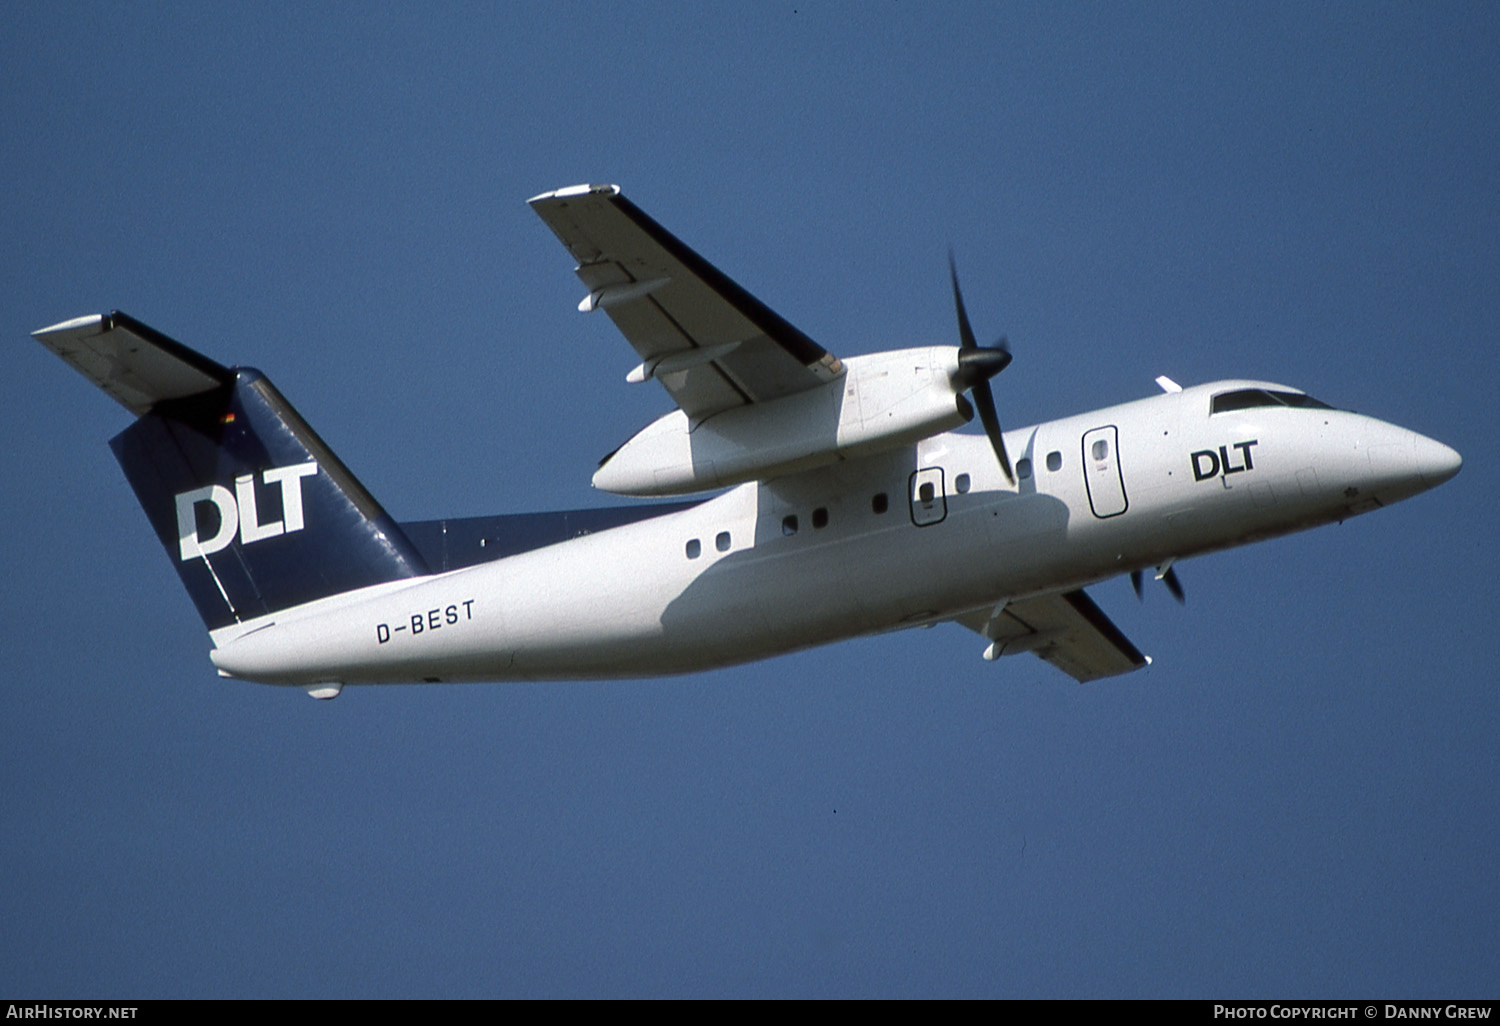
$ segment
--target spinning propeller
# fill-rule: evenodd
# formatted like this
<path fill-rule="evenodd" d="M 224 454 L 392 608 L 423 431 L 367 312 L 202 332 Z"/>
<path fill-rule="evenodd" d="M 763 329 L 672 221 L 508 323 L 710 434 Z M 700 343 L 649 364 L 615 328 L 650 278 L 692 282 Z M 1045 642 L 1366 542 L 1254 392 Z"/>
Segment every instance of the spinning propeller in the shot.
<path fill-rule="evenodd" d="M 1155 576 L 1164 583 L 1176 600 L 1180 603 L 1185 603 L 1185 596 L 1183 588 L 1170 561 L 1158 568 Z M 1130 578 L 1132 586 L 1139 599 L 1144 600 L 1143 585 L 1143 573 L 1140 569 L 1130 572 Z"/>
<path fill-rule="evenodd" d="M 989 380 L 1006 368 L 1013 359 L 1004 336 L 992 347 L 977 346 L 966 311 L 957 277 L 955 262 L 951 251 L 949 255 L 950 273 L 960 333 L 960 349 L 955 384 L 972 395 L 973 403 L 1006 477 L 1014 485 L 1015 479 L 1004 443 Z"/>

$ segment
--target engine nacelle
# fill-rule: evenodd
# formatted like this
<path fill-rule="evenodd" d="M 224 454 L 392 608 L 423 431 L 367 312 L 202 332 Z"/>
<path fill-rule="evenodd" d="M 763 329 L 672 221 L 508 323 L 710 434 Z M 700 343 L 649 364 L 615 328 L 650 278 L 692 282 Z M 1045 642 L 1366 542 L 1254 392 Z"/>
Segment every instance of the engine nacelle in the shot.
<path fill-rule="evenodd" d="M 957 348 L 934 347 L 878 353 L 844 359 L 845 375 L 824 385 L 773 401 L 732 408 L 693 425 L 681 409 L 656 420 L 607 458 L 593 478 L 594 487 L 617 494 L 640 496 L 682 495 L 806 470 L 926 438 L 966 423 L 974 414 L 952 383 L 957 369 Z"/>

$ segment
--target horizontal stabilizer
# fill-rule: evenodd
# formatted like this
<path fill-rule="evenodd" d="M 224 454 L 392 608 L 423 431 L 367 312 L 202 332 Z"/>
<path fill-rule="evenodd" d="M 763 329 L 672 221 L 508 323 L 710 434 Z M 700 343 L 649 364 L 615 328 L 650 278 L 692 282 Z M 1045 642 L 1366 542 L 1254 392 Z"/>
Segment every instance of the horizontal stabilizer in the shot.
<path fill-rule="evenodd" d="M 427 574 L 425 561 L 391 518 L 272 384 L 252 367 L 229 369 L 120 312 L 78 318 L 37 332 L 33 335 L 138 417 L 109 444 L 208 629 L 216 631 L 341 593 Z"/>
<path fill-rule="evenodd" d="M 160 401 L 191 396 L 230 385 L 235 379 L 232 371 L 123 313 L 116 311 L 106 314 L 81 317 L 33 332 L 34 337 L 136 415 L 143 415 Z"/>

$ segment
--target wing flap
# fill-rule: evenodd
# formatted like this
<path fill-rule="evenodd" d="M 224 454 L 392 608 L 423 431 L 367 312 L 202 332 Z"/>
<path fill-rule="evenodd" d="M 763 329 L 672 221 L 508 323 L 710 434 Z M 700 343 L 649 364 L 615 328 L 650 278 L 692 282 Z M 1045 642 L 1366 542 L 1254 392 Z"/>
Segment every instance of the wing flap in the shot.
<path fill-rule="evenodd" d="M 1148 660 L 1081 589 L 1008 603 L 997 610 L 980 610 L 958 617 L 957 621 L 989 639 L 993 643 L 992 657 L 1030 651 L 1082 683 L 1131 672 L 1148 664 Z"/>
<path fill-rule="evenodd" d="M 603 309 L 641 357 L 647 376 L 656 376 L 684 412 L 697 421 L 737 405 L 768 401 L 819 386 L 843 373 L 840 361 L 709 263 L 630 202 L 613 186 L 578 186 L 534 197 L 529 203 L 577 261 L 577 274 L 589 291 L 579 309 Z M 658 375 L 651 373 L 653 367 L 677 355 L 701 349 L 712 349 L 719 355 Z"/>

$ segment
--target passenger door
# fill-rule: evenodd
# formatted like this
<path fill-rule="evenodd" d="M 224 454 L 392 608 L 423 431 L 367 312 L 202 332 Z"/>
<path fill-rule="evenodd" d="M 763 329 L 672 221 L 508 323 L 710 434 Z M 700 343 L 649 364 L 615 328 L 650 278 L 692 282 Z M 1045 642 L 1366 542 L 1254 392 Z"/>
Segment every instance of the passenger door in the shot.
<path fill-rule="evenodd" d="M 1117 430 L 1114 425 L 1089 430 L 1083 437 L 1083 463 L 1086 485 L 1092 510 L 1095 516 L 1102 519 L 1118 515 L 1126 511 L 1128 504 L 1117 454 Z"/>
<path fill-rule="evenodd" d="M 946 501 L 944 491 L 944 476 L 941 467 L 918 469 L 911 475 L 909 489 L 910 512 L 913 523 L 917 526 L 929 526 L 940 522 L 946 518 Z"/>

